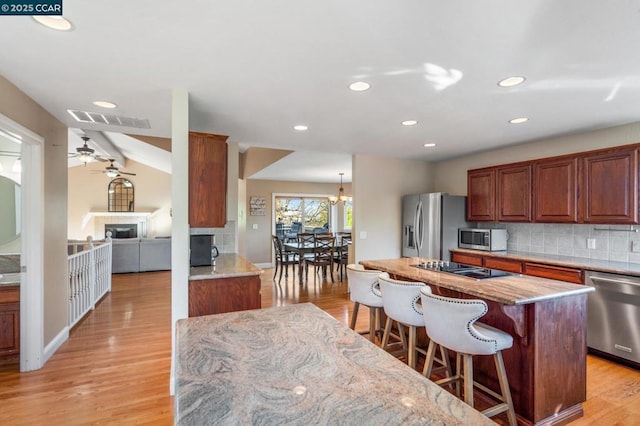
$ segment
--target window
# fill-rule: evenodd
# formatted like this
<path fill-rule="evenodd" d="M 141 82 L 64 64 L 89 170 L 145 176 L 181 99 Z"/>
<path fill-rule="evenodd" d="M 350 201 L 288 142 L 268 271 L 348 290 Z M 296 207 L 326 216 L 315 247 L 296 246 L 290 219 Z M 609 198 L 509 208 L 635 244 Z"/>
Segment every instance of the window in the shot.
<path fill-rule="evenodd" d="M 344 216 L 344 229 L 352 229 L 353 215 L 352 200 L 349 200 L 344 203 L 344 210 L 343 208 Z"/>
<path fill-rule="evenodd" d="M 120 178 L 116 178 L 109 183 L 108 190 L 108 212 L 134 212 L 134 191 L 133 184 L 128 179 Z"/>
<path fill-rule="evenodd" d="M 276 197 L 275 202 L 275 214 L 277 223 L 283 223 L 285 227 L 290 227 L 293 222 L 302 222 L 303 228 L 308 229 L 323 227 L 329 223 L 330 215 L 330 204 L 326 198 L 303 197 Z"/>

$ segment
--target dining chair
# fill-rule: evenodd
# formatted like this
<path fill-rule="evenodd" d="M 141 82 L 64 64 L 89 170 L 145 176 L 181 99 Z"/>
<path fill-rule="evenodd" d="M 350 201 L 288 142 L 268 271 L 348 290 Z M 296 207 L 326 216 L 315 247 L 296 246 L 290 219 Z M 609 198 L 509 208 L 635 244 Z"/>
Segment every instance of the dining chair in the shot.
<path fill-rule="evenodd" d="M 323 275 L 326 279 L 327 271 L 328 269 L 332 282 L 334 281 L 333 274 L 334 249 L 335 243 L 335 237 L 327 235 L 315 235 L 314 239 L 313 258 L 305 259 L 306 269 L 306 277 L 308 281 L 308 266 L 312 264 L 315 268 L 315 275 L 318 275 L 320 268 L 322 269 Z"/>
<path fill-rule="evenodd" d="M 349 296 L 354 305 L 350 325 L 351 330 L 355 330 L 359 309 L 361 305 L 366 306 L 369 311 L 369 328 L 368 332 L 360 332 L 360 334 L 368 334 L 370 341 L 375 343 L 375 339 L 376 333 L 382 332 L 381 322 L 382 298 L 378 282 L 378 277 L 381 271 L 373 270 L 366 270 L 362 265 L 356 264 L 350 264 L 346 266 L 346 272 L 350 290 Z"/>
<path fill-rule="evenodd" d="M 295 265 L 299 263 L 299 259 L 298 255 L 284 250 L 283 245 L 281 239 L 276 236 L 278 235 L 272 235 L 272 239 L 276 261 L 273 279 L 274 280 L 279 269 L 280 275 L 277 282 L 280 282 L 283 274 L 283 268 L 285 273 L 285 277 L 288 277 L 288 268 L 290 264 L 292 267 L 292 272 L 295 276 Z"/>

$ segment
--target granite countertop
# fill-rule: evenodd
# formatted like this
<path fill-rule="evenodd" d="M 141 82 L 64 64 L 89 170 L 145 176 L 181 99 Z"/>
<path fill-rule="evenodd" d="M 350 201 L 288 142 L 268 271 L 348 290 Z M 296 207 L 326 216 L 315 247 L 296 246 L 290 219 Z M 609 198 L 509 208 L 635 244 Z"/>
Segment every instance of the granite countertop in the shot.
<path fill-rule="evenodd" d="M 240 255 L 233 253 L 221 253 L 215 260 L 215 265 L 207 266 L 191 267 L 190 270 L 189 280 L 198 280 L 235 277 L 244 276 L 259 275 L 263 273 L 263 270 L 257 267 Z"/>
<path fill-rule="evenodd" d="M 592 259 L 560 255 L 555 255 L 539 253 L 520 252 L 516 251 L 492 252 L 468 249 L 457 248 L 450 251 L 454 252 L 467 253 L 471 254 L 496 257 L 503 257 L 515 260 L 526 261 L 535 261 L 546 264 L 603 272 L 640 276 L 640 264 L 634 263 Z"/>
<path fill-rule="evenodd" d="M 19 286 L 20 284 L 20 273 L 0 273 L 0 287 L 9 286 Z"/>
<path fill-rule="evenodd" d="M 371 269 L 375 269 L 397 275 L 413 281 L 418 281 L 460 292 L 484 299 L 507 305 L 521 305 L 586 293 L 594 291 L 592 287 L 543 278 L 516 274 L 480 280 L 452 274 L 415 268 L 411 265 L 418 263 L 418 258 L 403 258 L 399 259 L 373 260 L 359 261 L 364 267 Z M 420 259 L 422 262 L 435 259 Z"/>
<path fill-rule="evenodd" d="M 314 424 L 492 425 L 492 421 L 457 398 L 310 303 L 182 319 L 177 322 L 175 425 L 222 424 L 305 425 Z"/>

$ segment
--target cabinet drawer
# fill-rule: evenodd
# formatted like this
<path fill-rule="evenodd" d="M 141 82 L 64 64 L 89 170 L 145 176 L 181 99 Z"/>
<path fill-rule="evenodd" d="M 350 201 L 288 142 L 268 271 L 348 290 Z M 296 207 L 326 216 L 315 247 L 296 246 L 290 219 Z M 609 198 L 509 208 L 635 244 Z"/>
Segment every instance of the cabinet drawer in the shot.
<path fill-rule="evenodd" d="M 568 282 L 579 284 L 583 284 L 583 270 L 578 269 L 556 266 L 525 262 L 524 267 L 524 274 L 539 277 L 553 279 Z"/>
<path fill-rule="evenodd" d="M 464 264 L 469 265 L 478 266 L 482 266 L 482 260 L 483 262 L 482 256 L 478 256 L 464 253 L 452 253 L 452 261 L 455 262 Z"/>
<path fill-rule="evenodd" d="M 484 261 L 484 266 L 487 268 L 500 270 L 509 272 L 518 273 L 522 273 L 522 262 L 514 260 L 499 258 L 486 257 Z"/>

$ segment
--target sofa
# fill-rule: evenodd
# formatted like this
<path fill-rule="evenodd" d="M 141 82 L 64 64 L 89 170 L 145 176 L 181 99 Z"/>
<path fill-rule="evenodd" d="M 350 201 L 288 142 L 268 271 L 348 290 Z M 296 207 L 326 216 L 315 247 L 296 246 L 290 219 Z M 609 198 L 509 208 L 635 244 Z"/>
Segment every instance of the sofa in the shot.
<path fill-rule="evenodd" d="M 148 239 L 131 238 L 125 239 L 112 239 L 112 273 L 124 273 L 171 270 L 171 238 L 158 237 L 160 238 Z"/>

